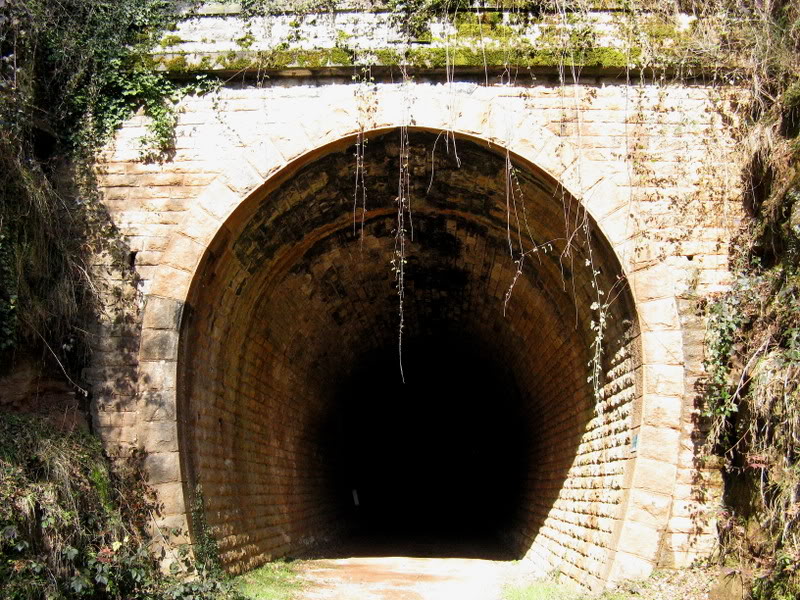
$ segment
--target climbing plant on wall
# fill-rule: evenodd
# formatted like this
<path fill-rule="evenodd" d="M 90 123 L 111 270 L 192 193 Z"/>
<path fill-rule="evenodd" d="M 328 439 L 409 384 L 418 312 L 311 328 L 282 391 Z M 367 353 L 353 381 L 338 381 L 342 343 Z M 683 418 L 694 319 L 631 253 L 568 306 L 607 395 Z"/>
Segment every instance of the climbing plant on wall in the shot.
<path fill-rule="evenodd" d="M 745 79 L 751 86 L 752 102 L 743 107 L 744 120 L 742 134 L 748 166 L 744 174 L 746 194 L 743 200 L 749 216 L 734 243 L 731 259 L 735 280 L 731 290 L 708 301 L 709 339 L 707 358 L 706 412 L 712 423 L 710 443 L 725 460 L 727 510 L 721 522 L 723 551 L 756 568 L 752 591 L 755 598 L 794 599 L 800 591 L 800 390 L 798 386 L 800 313 L 798 306 L 798 274 L 800 270 L 800 101 L 800 4 L 794 1 L 725 6 L 740 19 L 738 28 L 730 31 L 731 48 L 746 66 Z"/>
<path fill-rule="evenodd" d="M 2 368 L 12 363 L 7 359 L 15 348 L 40 347 L 67 370 L 70 361 L 81 362 L 75 351 L 83 345 L 88 317 L 95 312 L 98 282 L 92 275 L 97 256 L 106 254 L 113 264 L 124 265 L 124 249 L 113 225 L 102 212 L 93 187 L 91 165 L 94 152 L 132 111 L 140 108 L 151 117 L 143 155 L 147 160 L 167 157 L 171 147 L 175 118 L 174 103 L 183 90 L 153 69 L 149 51 L 182 12 L 190 10 L 192 4 L 158 0 L 3 0 L 0 4 L 0 190 L 0 348 Z"/>

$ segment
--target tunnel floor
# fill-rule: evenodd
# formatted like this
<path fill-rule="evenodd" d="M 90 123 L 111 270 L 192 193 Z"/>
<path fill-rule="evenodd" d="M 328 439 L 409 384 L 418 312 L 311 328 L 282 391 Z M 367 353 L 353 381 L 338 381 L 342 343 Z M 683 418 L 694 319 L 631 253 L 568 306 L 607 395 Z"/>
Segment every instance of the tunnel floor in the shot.
<path fill-rule="evenodd" d="M 329 435 L 335 448 L 331 489 L 336 493 L 346 532 L 337 542 L 321 550 L 329 556 L 375 556 L 464 557 L 506 560 L 517 558 L 504 545 L 503 534 L 511 530 L 521 506 L 527 466 L 525 462 L 526 431 L 521 416 L 521 401 L 510 377 L 504 377 L 487 357 L 465 344 L 445 337 L 411 340 L 404 346 L 402 381 L 397 347 L 365 357 L 337 394 Z"/>
<path fill-rule="evenodd" d="M 465 558 L 437 558 L 389 556 L 385 557 L 330 558 L 305 560 L 300 563 L 298 569 L 304 583 L 302 596 L 307 600 L 499 600 L 507 597 L 505 591 L 508 586 L 524 582 L 525 574 L 519 564 L 492 560 Z"/>

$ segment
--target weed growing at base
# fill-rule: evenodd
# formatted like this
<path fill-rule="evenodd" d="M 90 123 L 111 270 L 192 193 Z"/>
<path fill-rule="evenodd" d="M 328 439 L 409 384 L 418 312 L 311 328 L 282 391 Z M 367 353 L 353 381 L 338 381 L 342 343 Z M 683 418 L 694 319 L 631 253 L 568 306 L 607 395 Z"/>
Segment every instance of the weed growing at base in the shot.
<path fill-rule="evenodd" d="M 235 583 L 238 591 L 246 597 L 255 600 L 289 600 L 296 597 L 298 592 L 303 588 L 303 583 L 299 577 L 294 563 L 283 560 L 279 560 L 263 566 L 236 578 Z"/>
<path fill-rule="evenodd" d="M 98 439 L 85 432 L 63 432 L 53 427 L 39 416 L 0 415 L 0 597 L 9 600 L 69 599 L 180 600 L 199 598 L 210 600 L 237 600 L 241 598 L 231 581 L 196 567 L 186 547 L 174 549 L 176 559 L 169 575 L 163 573 L 148 541 L 147 530 L 158 509 L 135 461 L 113 466 L 104 454 Z"/>

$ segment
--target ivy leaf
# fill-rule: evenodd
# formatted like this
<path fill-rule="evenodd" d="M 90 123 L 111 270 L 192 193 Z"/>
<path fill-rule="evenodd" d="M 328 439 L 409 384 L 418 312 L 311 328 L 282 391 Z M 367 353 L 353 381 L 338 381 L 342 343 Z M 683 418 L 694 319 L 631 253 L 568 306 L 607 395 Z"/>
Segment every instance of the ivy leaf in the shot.
<path fill-rule="evenodd" d="M 77 594 L 82 594 L 86 590 L 92 587 L 91 581 L 86 578 L 86 577 L 79 573 L 79 574 L 73 577 L 70 584 L 70 588 Z"/>

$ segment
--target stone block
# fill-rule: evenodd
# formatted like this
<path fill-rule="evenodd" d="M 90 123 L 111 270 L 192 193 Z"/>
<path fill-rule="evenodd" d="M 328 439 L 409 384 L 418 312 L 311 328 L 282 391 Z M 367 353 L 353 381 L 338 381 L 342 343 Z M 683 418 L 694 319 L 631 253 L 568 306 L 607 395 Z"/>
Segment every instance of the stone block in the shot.
<path fill-rule="evenodd" d="M 658 299 L 640 302 L 638 306 L 642 330 L 643 329 L 651 331 L 670 330 L 678 329 L 680 325 L 677 309 L 675 301 L 672 297 Z M 642 272 L 637 272 L 636 277 Z"/>
<path fill-rule="evenodd" d="M 655 394 L 648 394 L 643 401 L 643 423 L 655 427 L 662 427 L 678 429 L 682 424 L 682 398 L 678 396 L 663 396 Z"/>
<path fill-rule="evenodd" d="M 176 418 L 176 393 L 174 389 L 167 390 L 147 391 L 140 393 L 138 405 L 138 413 L 141 419 L 146 422 L 151 421 L 174 421 Z"/>
<path fill-rule="evenodd" d="M 585 191 L 582 196 L 582 200 L 584 205 L 593 217 L 598 220 L 611 213 L 627 205 L 627 200 L 612 180 L 605 176 L 592 186 L 584 187 Z"/>
<path fill-rule="evenodd" d="M 140 356 L 143 361 L 151 361 L 162 360 L 173 361 L 177 359 L 179 336 L 179 331 L 172 329 L 142 329 L 141 338 Z"/>
<path fill-rule="evenodd" d="M 273 145 L 277 149 L 287 162 L 295 160 L 307 151 L 311 149 L 311 144 L 303 130 L 296 127 L 292 127 L 283 132 L 273 129 L 269 139 Z"/>
<path fill-rule="evenodd" d="M 671 507 L 672 499 L 669 495 L 653 493 L 645 490 L 635 489 L 630 492 L 627 518 L 632 521 L 655 528 L 663 527 L 664 522 L 668 519 Z"/>
<path fill-rule="evenodd" d="M 617 548 L 618 552 L 618 559 L 620 551 L 650 561 L 654 560 L 660 544 L 661 538 L 660 530 L 647 525 L 628 520 L 623 524 Z"/>
<path fill-rule="evenodd" d="M 646 458 L 650 458 L 674 464 L 678 464 L 679 442 L 681 434 L 680 430 L 663 427 L 655 427 L 648 425 L 644 425 L 640 428 L 639 435 L 639 441 L 638 452 L 640 457 Z"/>
<path fill-rule="evenodd" d="M 191 281 L 192 276 L 189 272 L 165 265 L 158 268 L 157 274 L 148 287 L 146 293 L 150 295 L 159 296 L 176 300 L 185 301 Z"/>
<path fill-rule="evenodd" d="M 184 304 L 184 302 L 173 299 L 150 295 L 145 298 L 145 304 L 142 325 L 144 329 L 166 329 L 179 330 Z"/>
<path fill-rule="evenodd" d="M 671 271 L 659 265 L 646 269 L 636 271 L 630 275 L 629 280 L 635 296 L 640 302 L 673 297 L 675 290 Z M 642 322 L 642 329 L 645 329 L 646 322 Z"/>
<path fill-rule="evenodd" d="M 488 119 L 488 107 L 486 102 L 477 99 L 469 98 L 461 98 L 458 103 L 458 112 L 454 120 L 453 126 L 456 130 L 474 134 L 482 132 Z"/>
<path fill-rule="evenodd" d="M 180 515 L 186 513 L 186 504 L 184 496 L 184 486 L 182 482 L 173 482 L 154 485 L 153 487 L 157 495 L 158 501 L 161 506 L 161 513 L 164 515 Z"/>
<path fill-rule="evenodd" d="M 225 162 L 223 175 L 227 184 L 233 192 L 243 197 L 247 195 L 263 183 L 263 178 L 259 173 L 247 160 L 244 155 L 230 158 Z"/>
<path fill-rule="evenodd" d="M 643 331 L 641 336 L 642 344 L 643 361 L 647 364 L 676 365 L 682 366 L 684 362 L 683 351 L 683 340 L 682 331 L 663 331 L 653 332 Z"/>
<path fill-rule="evenodd" d="M 138 375 L 138 392 L 174 390 L 176 388 L 177 376 L 177 365 L 175 361 L 163 360 L 154 360 L 150 361 L 142 361 L 139 366 Z"/>
<path fill-rule="evenodd" d="M 208 246 L 223 225 L 223 218 L 217 216 L 213 213 L 207 211 L 204 205 L 198 202 L 187 212 L 183 222 L 181 232 L 185 235 L 195 240 L 204 246 Z M 221 211 L 223 206 L 217 205 L 212 208 Z M 206 204 L 210 201 L 206 199 Z"/>
<path fill-rule="evenodd" d="M 684 392 L 684 369 L 682 365 L 660 364 L 645 364 L 643 368 L 644 384 L 644 390 L 646 394 L 654 394 L 662 396 L 682 396 Z M 680 425 L 680 419 L 674 423 L 676 427 Z M 659 335 L 652 332 L 651 335 Z"/>
<path fill-rule="evenodd" d="M 630 216 L 627 206 L 623 206 L 602 218 L 599 223 L 599 227 L 603 233 L 613 245 L 621 244 L 628 239 L 634 234 L 636 226 L 633 220 Z"/>
<path fill-rule="evenodd" d="M 170 266 L 190 272 L 194 272 L 199 262 L 206 250 L 206 245 L 182 234 L 178 234 L 172 237 L 168 246 L 161 258 L 161 263 Z"/>
<path fill-rule="evenodd" d="M 674 464 L 648 458 L 638 457 L 634 464 L 635 466 L 632 481 L 632 487 L 646 490 L 667 495 L 671 495 L 675 485 L 677 468 Z"/>
<path fill-rule="evenodd" d="M 652 559 L 645 558 L 623 551 L 617 551 L 607 581 L 609 583 L 616 583 L 625 580 L 646 578 L 652 573 L 654 566 Z"/>
<path fill-rule="evenodd" d="M 181 472 L 178 452 L 158 452 L 147 454 L 144 460 L 143 467 L 146 474 L 148 483 L 152 485 L 166 483 L 181 481 Z"/>
<path fill-rule="evenodd" d="M 317 119 L 306 120 L 303 126 L 309 139 L 314 140 L 315 145 L 320 145 L 332 142 L 358 131 L 359 125 L 356 114 L 349 110 L 350 106 L 345 107 L 336 107 L 327 111 Z M 314 109 L 310 107 L 309 114 L 313 113 Z"/>
<path fill-rule="evenodd" d="M 166 514 L 158 516 L 155 521 L 151 521 L 150 528 L 151 538 L 155 541 L 165 541 L 169 546 L 169 553 L 174 552 L 175 546 L 191 543 L 186 515 L 186 512 L 175 514 Z"/>
<path fill-rule="evenodd" d="M 246 149 L 247 153 L 247 160 L 264 180 L 277 171 L 285 164 L 285 159 L 278 149 L 270 139 L 266 137 L 262 137 L 258 142 Z M 216 212 L 211 213 L 220 216 L 227 215 L 238 203 L 239 198 L 236 196 L 229 205 L 231 210 L 220 214 Z"/>
<path fill-rule="evenodd" d="M 139 424 L 138 431 L 138 439 L 141 446 L 148 452 L 178 452 L 178 439 L 177 428 L 175 422 L 162 420 L 157 421 L 147 420 Z"/>

